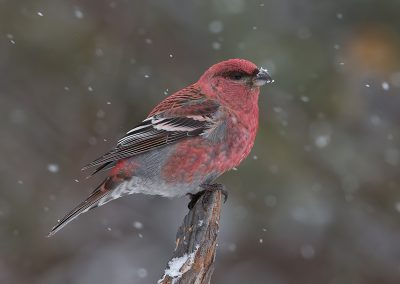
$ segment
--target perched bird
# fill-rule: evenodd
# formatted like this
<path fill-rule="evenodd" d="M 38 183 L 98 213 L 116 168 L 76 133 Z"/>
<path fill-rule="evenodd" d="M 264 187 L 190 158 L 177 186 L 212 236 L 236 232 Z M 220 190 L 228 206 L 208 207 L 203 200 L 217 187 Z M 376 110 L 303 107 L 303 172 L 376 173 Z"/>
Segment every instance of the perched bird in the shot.
<path fill-rule="evenodd" d="M 187 194 L 194 196 L 203 190 L 212 190 L 220 186 L 213 183 L 221 174 L 239 165 L 249 153 L 253 146 L 258 125 L 258 107 L 259 87 L 272 80 L 266 69 L 259 68 L 251 62 L 241 59 L 231 59 L 211 66 L 200 78 L 197 82 L 173 94 L 165 99 L 151 111 L 147 118 L 121 138 L 113 149 L 83 168 L 98 167 L 93 174 L 110 168 L 108 176 L 92 193 L 89 197 L 70 212 L 54 226 L 49 234 L 50 237 L 82 213 L 125 195 L 139 193 L 169 197 L 179 197 Z"/>

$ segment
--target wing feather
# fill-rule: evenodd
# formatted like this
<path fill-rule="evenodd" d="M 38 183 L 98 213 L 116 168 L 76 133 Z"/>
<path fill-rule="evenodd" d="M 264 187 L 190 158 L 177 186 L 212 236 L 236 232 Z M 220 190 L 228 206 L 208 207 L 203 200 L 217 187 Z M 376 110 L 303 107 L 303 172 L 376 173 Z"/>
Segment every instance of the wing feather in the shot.
<path fill-rule="evenodd" d="M 105 168 L 110 168 L 114 166 L 118 160 L 130 157 L 144 153 L 148 151 L 174 143 L 182 139 L 200 135 L 213 127 L 215 123 L 214 116 L 220 105 L 215 101 L 207 98 L 199 89 L 192 86 L 167 98 L 156 107 L 144 121 L 126 133 L 126 135 L 119 140 L 114 148 L 102 156 L 85 166 L 82 170 L 93 167 L 98 167 L 93 174 Z"/>

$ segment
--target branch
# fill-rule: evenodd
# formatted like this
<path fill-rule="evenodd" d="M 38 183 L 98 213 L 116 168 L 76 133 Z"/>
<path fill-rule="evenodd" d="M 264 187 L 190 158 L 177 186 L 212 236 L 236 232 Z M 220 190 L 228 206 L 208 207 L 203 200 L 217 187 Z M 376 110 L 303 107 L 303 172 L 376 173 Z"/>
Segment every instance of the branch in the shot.
<path fill-rule="evenodd" d="M 172 258 L 168 263 L 167 268 L 163 276 L 158 282 L 160 284 L 187 284 L 192 283 L 205 284 L 209 283 L 213 272 L 217 241 L 216 241 L 219 230 L 219 223 L 223 197 L 220 190 L 214 190 L 212 191 L 206 191 L 199 199 L 193 208 L 185 217 L 177 233 L 176 242 L 176 247 Z"/>

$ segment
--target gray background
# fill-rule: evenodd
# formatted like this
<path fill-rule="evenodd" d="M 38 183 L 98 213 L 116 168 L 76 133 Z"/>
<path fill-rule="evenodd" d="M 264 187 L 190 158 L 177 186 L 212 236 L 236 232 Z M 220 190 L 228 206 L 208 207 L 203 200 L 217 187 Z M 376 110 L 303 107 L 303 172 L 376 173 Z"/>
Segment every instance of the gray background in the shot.
<path fill-rule="evenodd" d="M 156 283 L 173 251 L 176 230 L 186 212 L 187 198 L 173 200 L 138 195 L 115 201 L 83 216 L 50 239 L 44 237 L 56 220 L 89 194 L 102 177 L 85 180 L 79 168 L 113 146 L 117 139 L 143 119 L 155 104 L 169 94 L 193 82 L 212 64 L 230 58 L 246 58 L 270 70 L 276 83 L 262 88 L 260 99 L 260 127 L 255 147 L 249 157 L 237 170 L 226 174 L 221 180 L 229 188 L 230 196 L 223 210 L 216 267 L 212 283 L 352 283 L 400 283 L 400 126 L 400 1 L 344 1 L 281 0 L 265 1 L 225 0 L 203 1 L 63 1 L 59 0 L 33 1 L 0 0 L 0 283 Z"/>

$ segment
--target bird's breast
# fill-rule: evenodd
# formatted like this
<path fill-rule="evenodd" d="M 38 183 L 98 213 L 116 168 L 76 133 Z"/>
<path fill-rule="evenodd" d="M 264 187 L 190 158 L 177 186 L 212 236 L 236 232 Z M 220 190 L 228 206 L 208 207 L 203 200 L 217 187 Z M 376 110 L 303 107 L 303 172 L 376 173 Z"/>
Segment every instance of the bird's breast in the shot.
<path fill-rule="evenodd" d="M 232 114 L 228 121 L 226 137 L 226 153 L 227 166 L 230 168 L 238 166 L 249 154 L 254 144 L 255 139 L 258 126 L 258 109 L 256 108 L 251 111 L 237 114 L 237 113 Z"/>
<path fill-rule="evenodd" d="M 195 183 L 210 182 L 223 173 L 239 165 L 242 160 L 248 156 L 254 144 L 258 123 L 258 113 L 256 109 L 255 111 L 240 115 L 233 113 L 226 116 L 220 126 L 207 136 L 201 136 L 187 139 L 175 145 L 174 150 L 168 158 L 163 168 L 162 172 L 164 177 L 167 182 L 176 183 Z"/>

